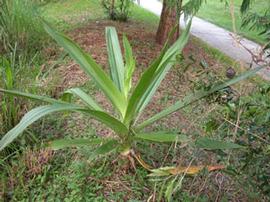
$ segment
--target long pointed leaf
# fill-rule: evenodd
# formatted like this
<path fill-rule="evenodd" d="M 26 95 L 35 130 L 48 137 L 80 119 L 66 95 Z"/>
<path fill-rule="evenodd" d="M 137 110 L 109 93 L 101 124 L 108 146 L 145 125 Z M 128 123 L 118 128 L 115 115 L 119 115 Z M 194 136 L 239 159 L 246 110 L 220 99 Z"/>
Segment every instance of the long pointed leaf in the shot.
<path fill-rule="evenodd" d="M 71 106 L 78 109 L 79 110 L 92 115 L 93 114 L 95 118 L 102 117 L 98 119 L 102 122 L 104 122 L 104 120 L 107 120 L 107 125 L 115 131 L 116 131 L 122 134 L 126 133 L 127 131 L 126 127 L 120 122 L 106 113 L 100 113 L 97 111 L 103 111 L 98 105 L 88 99 L 90 97 L 84 97 L 89 95 L 85 94 L 84 96 L 81 91 L 77 89 L 73 89 L 72 91 L 73 93 L 77 93 L 78 96 L 81 96 L 81 99 L 91 105 L 94 110 L 85 109 L 80 106 L 74 105 L 75 104 L 70 104 L 61 100 L 58 100 L 51 98 L 48 97 L 35 95 L 27 93 L 24 93 L 17 91 L 0 89 L 0 92 L 2 92 L 17 96 L 20 96 L 35 100 L 52 104 L 57 104 L 61 105 L 62 104 L 66 106 Z"/>
<path fill-rule="evenodd" d="M 135 89 L 129 101 L 127 110 L 125 118 L 125 123 L 129 123 L 133 121 L 140 113 L 144 109 L 151 99 L 161 82 L 164 78 L 166 74 L 170 69 L 173 65 L 175 61 L 175 57 L 181 52 L 188 40 L 189 33 L 191 22 L 190 22 L 187 27 L 185 31 L 184 30 L 179 39 L 166 51 L 164 55 L 149 67 L 143 75 Z"/>
<path fill-rule="evenodd" d="M 208 150 L 215 150 L 234 149 L 238 149 L 243 148 L 245 147 L 231 142 L 226 142 L 213 139 L 212 139 L 205 137 L 200 137 L 202 138 L 198 138 L 195 143 L 196 147 Z"/>
<path fill-rule="evenodd" d="M 63 104 L 67 103 L 61 100 L 54 99 L 49 97 L 36 95 L 30 93 L 26 93 L 14 90 L 10 90 L 2 89 L 0 87 L 0 92 L 5 93 L 11 95 L 23 97 L 37 101 L 44 102 L 52 104 Z"/>
<path fill-rule="evenodd" d="M 46 30 L 51 36 L 53 38 L 57 41 L 57 43 L 63 47 L 69 54 L 80 66 L 97 84 L 108 98 L 110 99 L 112 103 L 121 114 L 123 116 L 124 116 L 127 104 L 125 96 L 122 94 L 120 92 L 112 81 L 98 64 L 93 60 L 91 56 L 87 54 L 77 45 L 71 40 L 67 37 L 59 33 L 53 29 L 46 23 L 44 21 L 44 26 Z"/>
<path fill-rule="evenodd" d="M 42 117 L 51 113 L 55 112 L 73 110 L 78 109 L 78 107 L 76 107 L 68 105 L 48 105 L 50 106 L 46 106 L 38 107 L 32 110 L 25 115 L 17 126 L 16 126 L 11 130 L 1 139 L 0 144 L 0 151 L 2 150 L 10 143 L 16 138 L 30 125 Z"/>
<path fill-rule="evenodd" d="M 120 46 L 117 33 L 114 27 L 106 27 L 106 38 L 108 54 L 108 61 L 109 59 L 111 77 L 113 81 L 118 88 L 121 92 L 124 92 L 124 64 Z"/>
<path fill-rule="evenodd" d="M 90 160 L 94 159 L 97 156 L 101 155 L 105 155 L 115 150 L 119 145 L 118 141 L 116 140 L 110 140 L 106 142 L 99 147 L 94 151 L 90 157 Z"/>
<path fill-rule="evenodd" d="M 136 63 L 135 59 L 134 58 L 131 46 L 126 36 L 123 37 L 123 42 L 125 53 L 125 81 L 124 89 L 126 97 L 128 97 L 128 94 L 131 88 L 132 84 L 132 76 L 135 69 Z"/>
<path fill-rule="evenodd" d="M 207 91 L 199 91 L 194 93 L 187 96 L 182 100 L 177 102 L 173 105 L 164 110 L 145 121 L 143 123 L 136 127 L 136 130 L 140 130 L 156 121 L 165 117 L 172 113 L 177 111 L 211 94 L 228 86 L 232 85 L 250 77 L 254 75 L 260 70 L 263 68 L 261 67 L 257 67 L 257 68 L 250 70 L 247 71 L 236 77 L 221 84 L 216 85 L 209 90 Z"/>
<path fill-rule="evenodd" d="M 93 118 L 105 124 L 112 129 L 119 135 L 124 135 L 128 133 L 128 129 L 120 122 L 116 119 L 105 113 L 100 111 L 96 111 L 87 109 L 73 105 L 65 104 L 54 104 L 56 105 L 51 105 L 38 107 L 32 110 L 25 115 L 17 126 L 16 126 L 5 135 L 0 141 L 0 151 L 2 150 L 10 143 L 16 138 L 29 126 L 36 121 L 45 116 L 51 113 L 57 112 L 68 111 L 78 111 L 86 113 L 92 117 Z"/>
<path fill-rule="evenodd" d="M 84 139 L 80 138 L 82 139 L 62 139 L 56 140 L 49 142 L 48 147 L 54 150 L 65 149 L 63 148 L 74 147 L 78 147 L 89 146 L 98 145 L 104 142 L 105 140 L 101 138 L 89 139 Z"/>
<path fill-rule="evenodd" d="M 100 121 L 113 130 L 121 137 L 127 135 L 129 131 L 127 127 L 121 122 L 108 114 L 104 112 L 100 111 L 91 110 L 85 109 L 78 109 L 77 111 L 85 112 L 85 113 L 89 115 L 93 118 Z"/>
<path fill-rule="evenodd" d="M 168 143 L 169 142 L 186 142 L 190 141 L 188 137 L 185 135 L 176 134 L 164 133 L 158 132 L 160 133 L 144 133 L 135 135 L 135 138 L 138 139 L 149 141 L 156 142 Z"/>
<path fill-rule="evenodd" d="M 73 88 L 68 90 L 64 93 L 69 93 L 74 95 L 80 98 L 86 105 L 92 109 L 100 111 L 104 111 L 99 105 L 99 104 L 95 102 L 93 98 L 87 94 L 82 90 L 79 88 Z"/>
<path fill-rule="evenodd" d="M 94 139 L 66 139 L 56 140 L 49 143 L 48 147 L 52 148 L 53 150 L 57 150 L 72 147 L 85 147 L 97 145 L 102 145 L 93 151 L 93 152 L 90 157 L 90 159 L 92 159 L 99 155 L 104 155 L 109 153 L 116 149 L 119 145 L 118 141 L 116 140 L 110 139 L 96 138 Z"/>

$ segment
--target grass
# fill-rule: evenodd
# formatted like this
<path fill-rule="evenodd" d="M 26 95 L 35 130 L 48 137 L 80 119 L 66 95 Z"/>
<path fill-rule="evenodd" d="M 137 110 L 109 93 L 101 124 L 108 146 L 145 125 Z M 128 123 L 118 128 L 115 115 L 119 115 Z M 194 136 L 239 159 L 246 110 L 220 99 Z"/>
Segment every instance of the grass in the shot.
<path fill-rule="evenodd" d="M 150 26 L 151 28 L 159 26 L 158 25 L 159 21 L 159 17 L 150 12 L 143 8 L 136 5 L 135 4 L 132 8 L 131 19 L 145 24 L 146 25 Z"/>
<path fill-rule="evenodd" d="M 75 27 L 78 27 L 90 20 L 92 20 L 99 19 L 104 17 L 102 8 L 100 7 L 98 2 L 97 1 L 89 0 L 85 0 L 77 1 L 68 0 L 66 1 L 61 1 L 53 2 L 55 1 L 50 2 L 44 6 L 40 9 L 43 17 L 50 22 L 53 23 L 61 29 L 67 30 Z"/>
<path fill-rule="evenodd" d="M 226 29 L 232 31 L 232 19 L 231 19 L 229 6 L 226 6 L 224 2 L 223 3 L 217 0 L 208 0 L 200 9 L 197 15 L 202 18 Z M 247 28 L 241 28 L 241 18 L 240 7 L 242 0 L 235 0 L 235 8 L 236 24 L 237 32 L 241 35 L 245 37 L 261 44 L 265 43 L 266 42 L 264 37 L 262 36 L 258 36 L 259 31 L 254 30 L 250 30 Z M 259 13 L 263 13 L 270 6 L 270 2 L 267 0 L 256 0 L 252 5 L 252 11 L 258 12 Z"/>
<path fill-rule="evenodd" d="M 22 1 L 18 0 L 14 0 L 8 1 L 4 0 L 1 4 L 0 21 L 0 53 L 4 54 L 10 51 L 15 51 L 11 49 L 15 49 L 20 54 L 29 55 L 29 60 L 32 59 L 43 44 L 46 39 L 46 34 L 39 19 L 37 14 L 35 5 L 32 1 L 26 0 Z"/>
<path fill-rule="evenodd" d="M 61 29 L 66 30 L 73 29 L 81 26 L 92 20 L 98 20 L 106 18 L 105 13 L 101 6 L 99 1 L 95 0 L 81 0 L 79 1 L 67 0 L 65 1 L 51 2 L 47 4 L 40 9 L 44 18 L 49 21 L 53 23 Z M 159 20 L 157 16 L 146 10 L 134 4 L 131 9 L 131 20 L 141 22 L 152 27 L 157 25 Z"/>

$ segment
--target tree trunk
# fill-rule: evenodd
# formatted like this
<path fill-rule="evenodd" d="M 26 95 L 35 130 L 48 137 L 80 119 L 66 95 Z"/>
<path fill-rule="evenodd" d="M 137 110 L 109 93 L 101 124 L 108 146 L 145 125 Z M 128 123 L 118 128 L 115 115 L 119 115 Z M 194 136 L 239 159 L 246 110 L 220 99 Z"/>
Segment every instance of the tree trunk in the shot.
<path fill-rule="evenodd" d="M 110 12 L 110 18 L 113 20 L 115 20 L 115 0 L 113 0 L 111 1 Z"/>
<path fill-rule="evenodd" d="M 178 13 L 180 13 L 180 7 L 176 5 L 175 6 L 169 5 L 168 6 L 168 1 L 170 0 L 163 0 L 163 6 L 161 15 L 158 29 L 156 35 L 156 42 L 163 45 L 166 41 L 172 29 L 176 26 L 177 26 L 176 31 L 173 36 L 170 42 L 171 43 L 175 41 L 179 36 L 179 32 L 180 19 Z M 180 2 L 179 0 L 180 6 L 182 1 L 180 0 Z"/>

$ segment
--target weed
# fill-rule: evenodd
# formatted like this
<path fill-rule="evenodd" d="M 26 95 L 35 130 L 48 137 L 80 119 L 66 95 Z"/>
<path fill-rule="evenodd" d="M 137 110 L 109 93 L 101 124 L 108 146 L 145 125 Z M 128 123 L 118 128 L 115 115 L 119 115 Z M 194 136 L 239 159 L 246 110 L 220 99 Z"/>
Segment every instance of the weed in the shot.
<path fill-rule="evenodd" d="M 12 128 L 18 123 L 20 118 L 19 115 L 19 105 L 14 104 L 16 101 L 14 96 L 10 96 L 6 95 L 0 100 L 1 102 L 1 112 L 2 124 L 1 129 L 2 133 L 4 133 Z M 6 58 L 2 58 L 0 62 L 1 72 L 0 76 L 2 77 L 2 81 L 4 81 L 4 86 L 5 88 L 10 90 L 14 89 L 15 79 L 15 72 L 14 68 L 12 68 L 10 63 Z"/>

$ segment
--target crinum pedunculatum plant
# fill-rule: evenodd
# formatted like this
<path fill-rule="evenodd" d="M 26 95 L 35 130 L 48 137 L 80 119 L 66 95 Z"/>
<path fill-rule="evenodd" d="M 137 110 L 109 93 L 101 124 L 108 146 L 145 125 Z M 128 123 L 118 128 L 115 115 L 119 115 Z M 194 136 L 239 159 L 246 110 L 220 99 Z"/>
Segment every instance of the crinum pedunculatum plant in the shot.
<path fill-rule="evenodd" d="M 79 88 L 72 88 L 65 92 L 64 95 L 72 95 L 81 100 L 80 104 L 77 102 L 71 103 L 70 99 L 55 99 L 48 97 L 35 95 L 12 90 L 0 89 L 0 92 L 8 94 L 12 96 L 20 96 L 47 103 L 47 105 L 38 107 L 26 113 L 18 125 L 11 130 L 4 136 L 0 142 L 0 150 L 2 150 L 16 138 L 31 124 L 46 115 L 57 112 L 76 112 L 85 114 L 92 118 L 101 122 L 114 131 L 117 137 L 85 139 L 65 139 L 52 141 L 49 146 L 55 149 L 61 149 L 67 147 L 96 146 L 97 148 L 93 153 L 96 155 L 105 154 L 115 150 L 124 155 L 130 155 L 133 150 L 134 141 L 149 141 L 163 143 L 187 141 L 184 135 L 175 134 L 163 132 L 153 133 L 146 133 L 142 132 L 145 127 L 198 100 L 226 87 L 255 74 L 260 68 L 248 71 L 231 80 L 216 85 L 207 91 L 200 91 L 194 92 L 187 96 L 182 100 L 167 108 L 141 123 L 137 122 L 138 118 L 148 104 L 164 77 L 174 64 L 176 56 L 181 52 L 188 41 L 191 22 L 191 20 L 177 41 L 169 47 L 168 43 L 165 45 L 160 54 L 144 72 L 133 90 L 132 85 L 132 76 L 135 69 L 135 61 L 130 44 L 125 36 L 123 37 L 124 55 L 123 59 L 120 46 L 115 28 L 111 27 L 106 27 L 106 38 L 110 71 L 110 76 L 94 61 L 90 55 L 85 52 L 69 38 L 51 28 L 48 24 L 44 22 L 44 27 L 49 34 L 80 66 L 84 71 L 97 85 L 111 103 L 115 110 L 114 116 L 109 113 L 95 101 L 96 100 Z M 226 143 L 204 138 L 197 139 L 195 145 L 202 148 L 211 148 L 220 146 L 222 148 L 238 148 L 241 146 L 233 143 Z"/>

